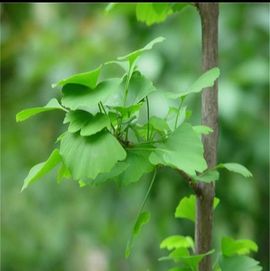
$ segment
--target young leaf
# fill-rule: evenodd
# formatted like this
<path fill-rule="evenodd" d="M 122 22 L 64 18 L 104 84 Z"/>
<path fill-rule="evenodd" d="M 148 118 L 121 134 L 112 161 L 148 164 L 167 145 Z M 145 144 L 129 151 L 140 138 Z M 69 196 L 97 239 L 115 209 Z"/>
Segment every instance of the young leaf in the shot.
<path fill-rule="evenodd" d="M 89 136 L 94 134 L 100 131 L 106 127 L 110 126 L 109 118 L 104 114 L 100 113 L 98 113 L 94 116 L 90 113 L 85 111 L 79 110 L 74 110 L 76 111 L 71 111 L 67 113 L 64 123 L 70 122 L 68 129 L 69 132 L 72 133 L 79 131 L 81 136 Z"/>
<path fill-rule="evenodd" d="M 187 236 L 176 235 L 168 237 L 161 242 L 160 246 L 161 250 L 163 248 L 165 248 L 169 250 L 180 248 L 190 248 L 194 249 L 194 243 L 191 237 Z"/>
<path fill-rule="evenodd" d="M 23 121 L 37 114 L 44 112 L 55 110 L 62 110 L 66 111 L 66 109 L 61 106 L 57 100 L 58 99 L 52 98 L 45 106 L 41 107 L 35 107 L 26 109 L 19 112 L 16 116 L 16 121 L 19 122 Z"/>
<path fill-rule="evenodd" d="M 198 172 L 203 172 L 207 167 L 206 161 L 203 156 L 203 147 L 201 142 L 197 135 L 193 130 L 190 124 L 185 123 L 179 127 L 166 139 L 164 143 L 157 144 L 156 149 L 151 154 L 149 158 L 151 163 L 155 164 L 153 165 L 161 164 L 177 168 L 185 172 L 190 175 L 194 175 Z"/>
<path fill-rule="evenodd" d="M 203 134 L 208 135 L 208 134 L 213 132 L 213 129 L 207 126 L 199 125 L 197 126 L 192 126 L 193 130 L 200 135 Z"/>
<path fill-rule="evenodd" d="M 175 124 L 177 116 L 177 113 L 178 115 L 178 120 L 177 118 L 176 128 L 180 126 L 185 120 L 187 117 L 187 106 L 181 106 L 179 113 L 178 113 L 178 109 L 174 107 L 170 107 L 166 117 L 166 121 L 171 131 L 173 131 L 175 128 Z"/>
<path fill-rule="evenodd" d="M 143 225 L 148 223 L 150 220 L 151 215 L 150 214 L 149 212 L 144 212 L 140 213 L 133 228 L 131 237 L 128 242 L 127 245 L 125 253 L 126 258 L 127 257 L 129 257 L 133 244 L 135 237 L 138 236 L 141 230 Z"/>
<path fill-rule="evenodd" d="M 31 184 L 35 182 L 39 179 L 41 178 L 54 168 L 54 167 L 62 161 L 62 159 L 57 148 L 51 154 L 48 159 L 44 162 L 38 164 L 31 168 L 28 175 L 27 176 L 24 180 L 24 182 L 23 186 L 21 190 L 22 191 L 26 188 Z"/>
<path fill-rule="evenodd" d="M 76 74 L 64 79 L 57 82 L 58 83 L 52 84 L 53 89 L 55 87 L 64 86 L 68 84 L 77 84 L 82 85 L 88 87 L 92 89 L 96 87 L 97 81 L 98 80 L 101 69 L 102 66 L 99 66 L 99 67 L 91 71 L 83 73 Z"/>
<path fill-rule="evenodd" d="M 123 161 L 128 165 L 126 170 L 118 177 L 118 181 L 122 184 L 126 185 L 132 183 L 136 182 L 145 174 L 151 172 L 154 168 L 152 164 L 150 163 L 148 158 L 150 153 L 150 151 L 144 150 L 140 150 L 138 149 L 134 150 L 131 148 L 127 150 L 127 155 L 126 160 Z"/>
<path fill-rule="evenodd" d="M 230 271 L 234 270 L 241 271 L 261 271 L 263 267 L 259 266 L 259 262 L 249 257 L 245 256 L 233 256 L 231 257 L 222 257 L 221 261 L 220 262 L 220 266 L 222 271 Z"/>
<path fill-rule="evenodd" d="M 145 23 L 149 26 L 155 23 L 159 23 L 164 21 L 169 15 L 173 13 L 172 7 L 171 4 L 167 3 L 138 3 L 136 6 L 136 14 L 137 20 Z"/>
<path fill-rule="evenodd" d="M 102 173 L 109 172 L 118 161 L 124 160 L 126 156 L 126 152 L 118 141 L 108 132 L 104 130 L 95 134 L 91 136 L 87 136 L 81 137 L 78 133 L 74 134 L 69 132 L 65 134 L 61 140 L 60 149 L 60 153 L 62 156 L 65 163 L 68 167 L 72 175 L 75 180 L 83 180 L 88 178 L 95 179 L 98 174 Z"/>
<path fill-rule="evenodd" d="M 199 175 L 192 176 L 192 178 L 196 181 L 201 182 L 210 183 L 219 179 L 219 172 L 216 170 L 207 170 L 207 171 Z"/>
<path fill-rule="evenodd" d="M 57 176 L 57 183 L 61 183 L 63 180 L 64 179 L 70 179 L 72 178 L 71 174 L 69 170 L 65 165 L 63 162 L 62 164 L 58 171 Z"/>
<path fill-rule="evenodd" d="M 188 197 L 183 197 L 185 198 L 181 199 L 176 209 L 175 213 L 175 217 L 178 218 L 185 218 L 192 221 L 193 222 L 195 222 L 196 212 L 196 197 L 193 195 L 192 195 Z M 220 200 L 219 199 L 215 197 L 214 200 L 214 209 L 216 208 L 219 203 Z"/>
<path fill-rule="evenodd" d="M 235 240 L 229 237 L 225 237 L 222 239 L 221 250 L 222 248 L 222 253 L 224 256 L 243 255 L 249 254 L 251 250 L 252 251 L 257 252 L 258 248 L 257 244 L 251 240 L 245 239 L 239 240 Z"/>
<path fill-rule="evenodd" d="M 108 98 L 115 92 L 119 91 L 119 86 L 121 82 L 121 79 L 111 79 L 102 82 L 98 84 L 95 88 L 90 88 L 86 86 L 78 84 L 65 84 L 62 90 L 63 93 L 62 104 L 72 110 L 76 110 L 79 109 L 88 111 L 95 114 L 98 110 L 98 103 L 101 102 L 105 103 Z"/>
<path fill-rule="evenodd" d="M 129 85 L 127 97 L 125 106 L 131 106 L 138 103 L 142 100 L 148 95 L 153 92 L 157 90 L 156 89 L 151 81 L 142 75 L 139 71 L 134 71 L 136 72 L 133 72 L 129 82 Z M 128 80 L 126 79 L 122 81 L 124 85 L 125 84 L 125 80 Z"/>
<path fill-rule="evenodd" d="M 165 132 L 169 130 L 169 127 L 166 121 L 165 120 L 155 116 L 152 116 L 151 118 L 150 116 L 149 123 L 153 129 L 154 129 L 161 132 Z"/>
<path fill-rule="evenodd" d="M 236 163 L 223 163 L 216 166 L 217 170 L 219 168 L 225 168 L 230 171 L 237 173 L 245 177 L 252 177 L 252 174 L 247 168 L 240 164 Z"/>
<path fill-rule="evenodd" d="M 215 84 L 214 83 L 219 76 L 220 74 L 219 68 L 216 67 L 211 69 L 206 72 L 195 81 L 186 91 L 182 92 L 167 93 L 167 96 L 174 99 L 184 97 L 190 94 L 194 93 L 198 93 L 202 91 L 202 90 L 206 88 L 211 87 Z"/>
<path fill-rule="evenodd" d="M 150 42 L 144 47 L 135 51 L 132 52 L 124 56 L 118 58 L 118 60 L 123 61 L 129 61 L 130 65 L 130 67 L 133 66 L 133 65 L 140 55 L 147 51 L 152 49 L 153 46 L 157 43 L 159 43 L 165 40 L 165 38 L 163 37 L 158 37 Z"/>

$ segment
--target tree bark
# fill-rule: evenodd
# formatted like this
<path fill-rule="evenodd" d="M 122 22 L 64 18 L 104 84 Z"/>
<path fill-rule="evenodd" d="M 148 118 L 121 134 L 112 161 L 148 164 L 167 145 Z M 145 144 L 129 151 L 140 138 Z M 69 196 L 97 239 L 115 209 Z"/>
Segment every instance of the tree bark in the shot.
<path fill-rule="evenodd" d="M 212 238 L 213 214 L 213 204 L 215 193 L 215 188 L 214 183 L 209 184 L 203 183 L 198 183 L 200 193 L 197 193 L 195 233 L 196 253 L 204 253 L 211 250 Z M 202 29 L 202 54 L 203 70 L 206 71 L 218 65 L 218 20 L 219 8 L 217 3 L 197 3 L 196 6 L 200 14 Z M 204 147 L 204 155 L 209 168 L 215 167 L 217 160 L 218 123 L 218 85 L 216 81 L 213 87 L 205 89 L 202 95 L 202 125 L 210 126 L 213 130 L 213 133 L 202 138 Z M 201 261 L 199 269 L 201 271 L 212 271 L 211 260 L 211 256 L 207 256 Z"/>

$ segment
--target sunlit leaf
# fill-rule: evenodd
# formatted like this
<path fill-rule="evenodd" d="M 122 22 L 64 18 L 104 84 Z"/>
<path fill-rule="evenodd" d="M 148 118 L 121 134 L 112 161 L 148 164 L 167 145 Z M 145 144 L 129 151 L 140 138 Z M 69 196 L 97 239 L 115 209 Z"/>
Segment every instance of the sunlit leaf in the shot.
<path fill-rule="evenodd" d="M 71 174 L 69 170 L 64 163 L 62 163 L 57 173 L 57 183 L 61 183 L 64 179 L 70 179 L 72 178 Z"/>
<path fill-rule="evenodd" d="M 71 76 L 67 78 L 63 79 L 52 85 L 53 89 L 55 87 L 64 86 L 68 84 L 77 84 L 82 85 L 88 87 L 92 89 L 96 87 L 97 81 L 98 80 L 101 69 L 102 66 L 99 66 L 99 67 L 91 71 L 83 73 L 79 73 Z"/>
<path fill-rule="evenodd" d="M 122 79 L 111 79 L 100 82 L 94 89 L 78 84 L 65 84 L 62 90 L 63 93 L 62 104 L 72 110 L 76 110 L 79 109 L 91 112 L 92 113 L 96 113 L 98 110 L 98 103 L 101 102 L 105 103 L 108 98 L 115 92 L 119 91 L 119 87 Z"/>
<path fill-rule="evenodd" d="M 118 60 L 123 61 L 129 61 L 130 65 L 131 66 L 132 66 L 141 54 L 147 51 L 152 49 L 153 46 L 157 43 L 159 43 L 165 40 L 165 38 L 163 37 L 158 37 L 150 42 L 144 47 L 135 51 L 132 52 L 124 56 L 118 58 Z"/>
<path fill-rule="evenodd" d="M 16 116 L 16 121 L 19 122 L 23 121 L 37 114 L 44 112 L 55 110 L 62 110 L 66 111 L 66 109 L 61 106 L 57 100 L 58 99 L 52 98 L 45 106 L 41 107 L 35 107 L 26 109 L 19 112 Z"/>
<path fill-rule="evenodd" d="M 233 256 L 231 257 L 222 257 L 221 261 L 220 262 L 220 266 L 222 271 L 230 271 L 234 270 L 241 271 L 261 271 L 263 267 L 259 266 L 259 262 L 249 257 L 245 256 Z"/>
<path fill-rule="evenodd" d="M 247 168 L 240 164 L 236 163 L 222 163 L 216 166 L 218 167 L 215 168 L 224 168 L 228 170 L 239 174 L 245 177 L 252 177 L 252 174 Z"/>
<path fill-rule="evenodd" d="M 74 133 L 78 131 L 80 131 L 80 135 L 83 136 L 89 136 L 94 134 L 100 131 L 104 128 L 110 126 L 109 118 L 104 114 L 100 113 L 95 114 L 97 115 L 93 115 L 90 113 L 85 111 L 79 110 L 75 110 L 77 111 L 72 111 L 68 112 L 66 117 L 64 123 L 70 123 L 68 129 L 69 132 Z"/>
<path fill-rule="evenodd" d="M 161 164 L 177 168 L 187 173 L 187 174 L 194 175 L 198 172 L 203 172 L 207 167 L 206 161 L 203 156 L 203 147 L 202 143 L 192 128 L 191 124 L 184 123 L 179 127 L 162 143 L 156 145 L 156 150 L 153 151 L 149 158 L 151 163 L 156 165 Z"/>
<path fill-rule="evenodd" d="M 161 250 L 162 248 L 166 248 L 166 249 L 170 250 L 178 248 L 194 248 L 194 243 L 191 237 L 187 236 L 175 235 L 174 236 L 170 236 L 165 239 L 161 242 L 160 246 Z"/>
<path fill-rule="evenodd" d="M 197 126 L 192 126 L 193 130 L 197 133 L 199 134 L 203 134 L 208 135 L 208 134 L 213 132 L 213 129 L 207 126 L 199 125 Z"/>
<path fill-rule="evenodd" d="M 175 217 L 178 218 L 185 218 L 192 221 L 193 222 L 195 222 L 196 212 L 196 197 L 193 195 L 192 195 L 188 197 L 183 197 L 185 198 L 181 199 L 176 209 L 175 213 Z M 215 197 L 214 200 L 214 209 L 216 208 L 219 203 L 220 200 L 219 199 Z"/>
<path fill-rule="evenodd" d="M 136 6 L 136 14 L 137 20 L 146 23 L 147 26 L 151 25 L 155 23 L 159 23 L 165 20 L 169 15 L 173 13 L 172 8 L 172 6 L 168 3 L 138 3 Z"/>
<path fill-rule="evenodd" d="M 126 258 L 127 257 L 130 255 L 134 240 L 136 237 L 140 232 L 143 226 L 143 225 L 147 224 L 150 220 L 150 216 L 151 217 L 149 212 L 142 212 L 138 217 L 135 224 L 133 228 L 131 237 L 128 242 L 125 253 Z"/>
<path fill-rule="evenodd" d="M 44 162 L 38 164 L 31 168 L 28 175 L 27 176 L 24 180 L 24 182 L 21 192 L 31 184 L 35 182 L 41 178 L 54 168 L 57 165 L 62 161 L 62 159 L 57 148 L 51 154 L 48 159 Z"/>
<path fill-rule="evenodd" d="M 96 178 L 98 174 L 102 173 L 109 172 L 117 162 L 117 161 L 124 160 L 126 156 L 126 152 L 118 141 L 107 131 L 104 130 L 91 136 L 81 136 L 77 133 L 66 133 L 63 137 L 61 141 L 60 148 L 60 153 L 62 156 L 65 163 L 68 167 L 72 175 L 75 180 L 83 180 L 88 178 L 92 179 Z"/>
<path fill-rule="evenodd" d="M 223 255 L 227 256 L 240 255 L 244 255 L 248 254 L 252 251 L 257 252 L 258 248 L 257 244 L 251 240 L 246 239 L 236 240 L 233 239 L 229 237 L 225 237 L 222 240 L 222 242 L 221 246 Z"/>

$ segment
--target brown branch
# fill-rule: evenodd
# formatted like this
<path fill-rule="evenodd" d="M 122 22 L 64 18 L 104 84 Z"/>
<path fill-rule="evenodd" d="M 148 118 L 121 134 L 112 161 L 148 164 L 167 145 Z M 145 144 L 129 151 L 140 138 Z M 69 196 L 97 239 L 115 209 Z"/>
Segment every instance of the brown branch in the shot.
<path fill-rule="evenodd" d="M 179 174 L 183 177 L 184 181 L 188 184 L 197 196 L 200 197 L 202 196 L 201 190 L 197 182 L 196 184 L 193 179 L 187 174 L 183 171 L 178 169 L 179 170 L 177 170 Z"/>

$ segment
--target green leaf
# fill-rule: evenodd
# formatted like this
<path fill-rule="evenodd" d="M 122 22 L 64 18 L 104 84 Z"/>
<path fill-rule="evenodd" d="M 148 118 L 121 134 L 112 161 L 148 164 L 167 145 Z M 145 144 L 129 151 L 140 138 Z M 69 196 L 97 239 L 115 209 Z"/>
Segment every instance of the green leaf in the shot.
<path fill-rule="evenodd" d="M 122 162 L 117 162 L 113 168 L 108 172 L 104 173 L 100 173 L 95 179 L 85 179 L 82 181 L 84 184 L 85 185 L 96 186 L 108 181 L 114 180 L 122 173 L 128 168 L 128 164 L 125 162 L 120 161 Z"/>
<path fill-rule="evenodd" d="M 79 131 L 81 136 L 89 136 L 94 134 L 100 131 L 106 127 L 110 126 L 109 118 L 104 114 L 100 113 L 98 113 L 94 116 L 90 113 L 85 111 L 79 110 L 75 110 L 77 111 L 72 111 L 68 112 L 64 121 L 64 123 L 70 122 L 68 129 L 69 132 L 72 133 Z"/>
<path fill-rule="evenodd" d="M 189 4 L 187 3 L 174 3 L 176 4 L 172 4 L 172 8 L 174 12 L 180 12 L 181 11 L 186 7 L 190 5 L 190 2 Z"/>
<path fill-rule="evenodd" d="M 44 162 L 38 164 L 31 168 L 28 175 L 27 176 L 24 180 L 24 182 L 23 186 L 21 190 L 22 191 L 26 188 L 31 184 L 35 182 L 39 179 L 41 178 L 54 168 L 57 165 L 62 161 L 62 159 L 57 148 L 51 154 L 48 159 Z"/>
<path fill-rule="evenodd" d="M 147 224 L 150 220 L 151 215 L 150 214 L 149 212 L 141 212 L 137 219 L 132 231 L 132 235 L 128 242 L 125 253 L 126 258 L 127 257 L 130 255 L 134 240 L 136 236 L 138 236 L 143 226 L 143 225 Z"/>
<path fill-rule="evenodd" d="M 101 69 L 102 66 L 99 66 L 99 67 L 91 71 L 83 73 L 76 74 L 64 79 L 59 81 L 51 86 L 54 88 L 55 87 L 64 86 L 68 84 L 77 84 L 82 85 L 88 87 L 92 89 L 96 87 L 97 81 L 98 80 Z"/>
<path fill-rule="evenodd" d="M 104 130 L 91 136 L 81 136 L 77 133 L 66 133 L 61 140 L 60 149 L 60 153 L 62 156 L 65 163 L 68 167 L 74 179 L 79 180 L 83 180 L 88 178 L 95 179 L 98 174 L 102 173 L 109 172 L 118 161 L 124 160 L 126 156 L 126 152 L 116 138 L 112 136 L 109 132 Z"/>
<path fill-rule="evenodd" d="M 132 52 L 124 56 L 118 58 L 118 60 L 123 61 L 129 61 L 130 65 L 130 68 L 133 65 L 138 58 L 139 57 L 145 52 L 152 49 L 153 46 L 157 43 L 159 43 L 165 40 L 165 38 L 163 37 L 158 37 L 150 42 L 144 47 L 135 51 Z"/>
<path fill-rule="evenodd" d="M 131 183 L 137 182 L 143 175 L 150 172 L 154 169 L 153 165 L 149 162 L 149 157 L 150 151 L 145 150 L 133 149 L 131 148 L 127 150 L 127 155 L 126 160 L 123 161 L 127 164 L 128 164 L 127 169 L 118 177 L 118 181 L 122 184 L 127 185 Z"/>
<path fill-rule="evenodd" d="M 180 248 L 190 248 L 194 249 L 194 243 L 191 237 L 187 236 L 176 235 L 168 237 L 161 242 L 160 247 L 161 249 L 165 248 L 169 250 Z"/>
<path fill-rule="evenodd" d="M 207 171 L 199 175 L 191 176 L 195 181 L 201 182 L 210 183 L 219 179 L 219 172 L 216 170 L 207 170 Z"/>
<path fill-rule="evenodd" d="M 62 164 L 58 171 L 57 176 L 57 183 L 60 183 L 64 180 L 62 179 L 70 179 L 72 178 L 71 174 L 69 170 L 63 162 Z"/>
<path fill-rule="evenodd" d="M 176 117 L 177 117 L 178 109 L 174 107 L 170 107 L 166 117 L 166 121 L 171 131 L 173 131 L 175 127 Z M 188 111 L 187 110 L 187 106 L 181 106 L 179 113 L 178 119 L 177 121 L 176 128 L 180 126 L 187 118 Z"/>
<path fill-rule="evenodd" d="M 165 120 L 155 116 L 152 116 L 151 118 L 150 116 L 149 123 L 153 129 L 158 130 L 156 131 L 164 132 L 169 130 L 169 127 L 166 121 Z"/>
<path fill-rule="evenodd" d="M 151 81 L 142 75 L 139 71 L 134 71 L 136 72 L 133 72 L 129 82 L 129 85 L 128 92 L 125 106 L 131 106 L 138 103 L 151 93 L 155 91 L 156 91 L 156 89 Z M 124 85 L 127 78 L 127 76 L 123 82 Z"/>
<path fill-rule="evenodd" d="M 228 256 L 239 255 L 243 255 L 248 254 L 252 251 L 256 252 L 258 251 L 258 247 L 254 241 L 246 239 L 236 240 L 235 240 L 229 237 L 225 237 L 222 240 L 222 242 L 221 246 L 223 255 Z"/>
<path fill-rule="evenodd" d="M 175 213 L 175 217 L 178 218 L 185 218 L 192 221 L 193 222 L 195 222 L 196 212 L 196 197 L 193 195 L 192 195 L 188 197 L 183 197 L 185 198 L 181 199 L 176 209 Z M 219 199 L 215 197 L 214 200 L 214 209 L 216 208 L 219 203 L 220 200 Z"/>
<path fill-rule="evenodd" d="M 230 271 L 234 270 L 241 271 L 261 271 L 263 267 L 259 266 L 259 262 L 249 257 L 245 256 L 233 256 L 231 257 L 222 257 L 221 261 L 220 262 L 220 266 L 222 271 Z"/>
<path fill-rule="evenodd" d="M 157 145 L 155 150 L 151 153 L 149 158 L 151 163 L 155 164 L 153 165 L 161 164 L 177 168 L 185 172 L 190 175 L 194 175 L 198 172 L 203 172 L 207 167 L 206 161 L 203 156 L 203 147 L 202 143 L 195 132 L 190 124 L 184 123 L 179 127 L 162 143 Z"/>
<path fill-rule="evenodd" d="M 58 99 L 52 98 L 45 106 L 41 107 L 35 107 L 26 109 L 19 112 L 16 116 L 16 121 L 19 122 L 23 121 L 37 114 L 44 112 L 55 110 L 62 110 L 66 111 L 66 109 L 61 106 L 57 100 Z"/>
<path fill-rule="evenodd" d="M 119 91 L 119 88 L 121 81 L 120 79 L 109 79 L 111 80 L 106 80 L 100 83 L 93 89 L 86 86 L 81 85 L 77 84 L 65 84 L 62 90 L 63 93 L 62 104 L 72 110 L 76 110 L 79 109 L 91 112 L 92 113 L 96 113 L 98 110 L 98 103 L 101 102 L 105 103 L 110 96 L 115 92 Z"/>
<path fill-rule="evenodd" d="M 137 20 L 145 23 L 149 26 L 155 23 L 159 23 L 164 21 L 169 15 L 173 13 L 172 8 L 172 6 L 168 3 L 138 3 L 136 7 L 136 12 Z"/>
<path fill-rule="evenodd" d="M 252 174 L 247 168 L 240 164 L 236 163 L 222 163 L 218 165 L 217 164 L 216 168 L 225 168 L 230 171 L 240 174 L 245 177 L 250 177 L 254 176 Z"/>
<path fill-rule="evenodd" d="M 214 83 L 219 76 L 220 75 L 220 71 L 219 68 L 216 67 L 211 69 L 206 72 L 195 81 L 186 91 L 182 92 L 175 92 L 167 93 L 166 95 L 169 97 L 174 99 L 184 97 L 190 94 L 194 93 L 198 93 L 202 91 L 202 90 L 206 88 L 211 87 L 215 84 Z"/>
<path fill-rule="evenodd" d="M 199 125 L 197 126 L 192 126 L 193 130 L 200 135 L 203 134 L 208 135 L 208 134 L 213 132 L 213 129 L 207 126 Z"/>

